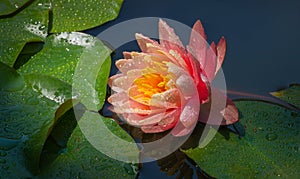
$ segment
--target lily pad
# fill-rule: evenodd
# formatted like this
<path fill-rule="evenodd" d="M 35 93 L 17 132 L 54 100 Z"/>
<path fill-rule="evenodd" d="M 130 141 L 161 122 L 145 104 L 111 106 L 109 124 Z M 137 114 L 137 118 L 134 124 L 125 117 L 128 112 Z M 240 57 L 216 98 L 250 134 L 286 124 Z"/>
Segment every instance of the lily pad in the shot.
<path fill-rule="evenodd" d="M 275 92 L 273 92 L 270 94 L 278 98 L 295 106 L 300 109 L 300 84 L 293 84 L 289 86 L 291 87 Z"/>
<path fill-rule="evenodd" d="M 50 77 L 34 75 L 28 75 L 23 78 L 15 73 L 12 76 L 12 71 L 2 70 L 10 67 L 1 64 L 1 74 L 9 77 L 9 79 L 13 84 L 18 83 L 24 88 L 16 88 L 12 91 L 2 90 L 0 92 L 1 97 L 0 106 L 0 159 L 1 177 L 6 178 L 30 178 L 34 174 L 38 172 L 39 158 L 45 141 L 48 135 L 50 127 L 52 126 L 55 120 L 55 113 L 58 108 L 66 99 L 71 98 L 71 88 L 65 83 L 57 79 Z M 2 87 L 6 85 L 1 83 L 1 89 L 12 89 L 9 87 Z"/>
<path fill-rule="evenodd" d="M 87 29 L 98 26 L 108 21 L 115 19 L 117 16 L 121 7 L 123 0 L 101 0 L 103 1 L 95 0 L 84 0 L 70 1 L 52 0 L 53 14 L 53 22 L 52 26 L 51 33 L 78 31 L 86 30 Z"/>
<path fill-rule="evenodd" d="M 104 178 L 136 178 L 136 165 L 131 163 L 125 163 L 111 158 L 105 155 L 99 151 L 88 141 L 86 137 L 82 132 L 78 125 L 74 130 L 70 137 L 66 147 L 53 162 L 50 166 L 45 169 L 39 176 L 39 178 Z M 100 116 L 99 114 L 91 112 L 86 112 L 80 122 L 83 121 L 88 122 L 92 127 L 95 122 L 89 122 L 91 119 L 91 115 L 95 120 L 95 116 L 100 117 L 96 120 L 103 120 L 105 124 L 108 128 L 112 129 L 114 133 L 121 137 L 124 137 L 124 140 L 134 141 L 115 121 L 111 122 L 110 123 L 111 119 L 107 119 Z M 105 134 L 100 137 L 105 137 Z"/>
<path fill-rule="evenodd" d="M 279 177 L 290 178 L 299 178 L 300 174 L 300 157 L 299 152 L 300 134 L 299 130 L 300 126 L 300 113 L 297 111 L 289 110 L 280 106 L 259 101 L 239 101 L 235 103 L 241 113 L 242 117 L 240 121 L 246 130 L 245 137 L 240 137 L 226 129 L 220 130 L 212 141 L 206 147 L 190 149 L 185 151 L 188 156 L 195 160 L 200 167 L 210 175 L 219 178 L 269 178 Z"/>
<path fill-rule="evenodd" d="M 43 41 L 47 35 L 48 28 L 49 10 L 49 6 L 50 0 L 36 0 L 26 8 L 14 16 L 0 19 L 0 61 L 6 64 L 11 67 L 13 67 L 14 63 L 22 49 L 27 42 L 36 42 Z"/>
<path fill-rule="evenodd" d="M 110 56 L 111 50 L 106 47 L 101 41 L 96 38 L 86 34 L 77 32 L 73 32 L 71 33 L 63 33 L 51 35 L 47 38 L 43 49 L 35 55 L 24 65 L 18 70 L 22 74 L 41 74 L 51 76 L 59 79 L 71 85 L 73 84 L 74 80 L 77 82 L 78 91 L 82 96 L 91 94 L 85 90 L 91 88 L 96 92 L 93 100 L 98 98 L 99 102 L 93 106 L 93 110 L 99 110 L 102 106 L 104 102 L 106 89 L 106 85 L 110 69 Z M 75 69 L 81 75 L 73 80 Z M 96 84 L 92 83 L 96 80 Z"/>
<path fill-rule="evenodd" d="M 13 13 L 19 9 L 24 5 L 27 3 L 30 3 L 31 0 L 2 0 L 0 3 L 0 16 L 12 14 L 10 13 Z"/>
<path fill-rule="evenodd" d="M 22 89 L 23 89 L 25 84 L 23 79 L 15 70 L 0 62 L 0 91 L 5 91 L 9 92 L 10 91 L 18 91 Z"/>

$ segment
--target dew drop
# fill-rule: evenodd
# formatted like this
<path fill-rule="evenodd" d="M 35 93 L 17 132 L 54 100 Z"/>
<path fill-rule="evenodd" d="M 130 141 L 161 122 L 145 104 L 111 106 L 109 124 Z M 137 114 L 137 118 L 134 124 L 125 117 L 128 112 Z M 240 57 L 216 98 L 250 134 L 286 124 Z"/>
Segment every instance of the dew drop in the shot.
<path fill-rule="evenodd" d="M 37 28 L 42 31 L 45 30 L 46 26 L 44 25 L 42 25 Z"/>
<path fill-rule="evenodd" d="M 269 141 L 273 141 L 277 139 L 278 136 L 276 135 L 278 134 L 270 133 L 266 135 L 266 139 Z"/>
<path fill-rule="evenodd" d="M 288 127 L 291 128 L 296 124 L 294 123 L 288 123 Z"/>

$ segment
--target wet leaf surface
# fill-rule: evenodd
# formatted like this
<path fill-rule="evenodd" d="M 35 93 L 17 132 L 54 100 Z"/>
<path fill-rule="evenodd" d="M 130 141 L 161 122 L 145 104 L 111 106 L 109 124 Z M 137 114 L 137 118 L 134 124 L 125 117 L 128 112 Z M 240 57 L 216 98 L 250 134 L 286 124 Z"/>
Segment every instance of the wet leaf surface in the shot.
<path fill-rule="evenodd" d="M 33 0 L 2 0 L 0 3 L 0 18 L 4 15 L 8 15 L 15 12 L 16 11 L 20 8 L 27 3 L 31 3 L 29 2 Z"/>
<path fill-rule="evenodd" d="M 280 106 L 258 101 L 239 101 L 234 103 L 236 104 L 241 113 L 240 123 L 245 127 L 245 136 L 243 137 L 237 135 L 227 129 L 221 129 L 210 143 L 205 147 L 186 150 L 185 153 L 190 157 L 206 172 L 210 175 L 219 178 L 240 178 L 246 176 L 250 178 L 258 177 L 259 178 L 272 178 L 280 176 L 286 178 L 296 178 L 300 176 L 300 160 L 299 149 L 300 137 L 299 128 L 300 112 L 289 110 Z"/>
<path fill-rule="evenodd" d="M 22 49 L 27 42 L 39 42 L 44 40 L 48 33 L 46 32 L 48 31 L 49 7 L 48 6 L 50 2 L 49 0 L 36 0 L 26 8 L 14 16 L 6 18 L 1 18 L 0 21 L 0 61 L 6 64 L 11 67 L 13 67 L 14 63 Z"/>
<path fill-rule="evenodd" d="M 85 30 L 90 28 L 98 26 L 108 21 L 115 19 L 117 16 L 121 7 L 123 0 L 108 0 L 104 1 L 92 0 L 63 1 L 59 0 L 52 0 L 53 14 L 53 22 L 51 32 L 52 33 L 64 32 L 79 31 Z"/>
<path fill-rule="evenodd" d="M 21 85 L 16 88 L 12 88 L 10 86 L 2 87 L 7 84 L 1 84 L 1 89 L 6 89 L 0 91 L 1 100 L 0 103 L 0 154 L 0 163 L 1 177 L 6 178 L 27 178 L 38 172 L 39 158 L 50 128 L 53 124 L 55 119 L 55 113 L 58 108 L 65 100 L 70 97 L 71 92 L 66 83 L 54 78 L 42 76 L 32 75 L 25 76 L 23 82 L 23 78 L 15 73 L 12 76 L 12 71 L 2 70 L 10 67 L 1 64 L 1 75 L 10 76 L 9 80 L 13 83 L 18 83 L 23 84 L 23 88 L 20 88 Z M 7 89 L 14 89 L 12 91 L 7 91 Z"/>
<path fill-rule="evenodd" d="M 289 86 L 290 87 L 276 92 L 273 92 L 270 94 L 282 100 L 291 104 L 300 109 L 300 84 L 293 84 Z"/>
<path fill-rule="evenodd" d="M 125 163 L 111 158 L 105 155 L 99 151 L 88 141 L 86 137 L 82 132 L 80 128 L 81 124 L 75 128 L 68 141 L 65 146 L 67 147 L 57 150 L 60 153 L 54 157 L 56 157 L 51 164 L 48 165 L 38 178 L 109 178 L 135 178 L 137 169 L 136 165 L 129 163 Z M 118 124 L 110 119 L 101 117 L 99 114 L 91 112 L 86 112 L 81 119 L 79 123 L 83 122 L 91 126 L 91 131 L 96 129 L 94 138 L 96 141 L 98 137 L 103 137 L 106 135 L 101 134 L 100 128 L 97 128 L 98 124 L 97 120 L 103 120 L 104 124 L 116 135 L 121 138 L 125 140 L 133 142 L 133 140 Z M 73 110 L 69 115 L 69 117 L 65 116 L 69 121 L 75 118 Z M 112 142 L 108 137 L 106 140 L 112 143 Z M 58 141 L 57 139 L 62 137 L 56 136 L 56 141 Z M 109 147 L 109 150 L 114 150 L 114 148 Z M 115 145 L 115 147 L 121 147 L 116 145 Z M 62 146 L 61 143 L 58 145 Z M 60 128 L 59 130 L 64 128 Z M 47 156 L 49 157 L 49 153 Z"/>
<path fill-rule="evenodd" d="M 47 38 L 43 49 L 29 60 L 29 61 L 18 70 L 21 74 L 41 74 L 51 76 L 59 79 L 71 85 L 75 83 L 76 90 L 80 93 L 82 98 L 86 95 L 89 99 L 91 101 L 84 104 L 91 107 L 87 109 L 99 110 L 102 106 L 105 98 L 106 84 L 110 69 L 110 50 L 98 39 L 89 35 L 77 32 L 73 32 L 71 33 L 63 33 L 51 35 Z M 75 79 L 74 77 L 74 73 L 78 73 Z M 95 105 L 95 99 L 98 99 L 97 103 Z"/>

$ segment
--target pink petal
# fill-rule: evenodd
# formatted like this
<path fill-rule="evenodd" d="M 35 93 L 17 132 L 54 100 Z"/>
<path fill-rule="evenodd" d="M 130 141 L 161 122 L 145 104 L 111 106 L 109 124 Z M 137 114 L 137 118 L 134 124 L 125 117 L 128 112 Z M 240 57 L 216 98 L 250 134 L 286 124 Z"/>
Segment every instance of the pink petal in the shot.
<path fill-rule="evenodd" d="M 182 94 L 185 99 L 189 98 L 195 95 L 196 94 L 198 95 L 197 91 L 197 87 L 196 87 L 194 82 L 191 78 L 190 76 L 186 75 L 181 75 L 176 81 L 176 85 L 179 90 L 180 90 Z M 199 96 L 197 96 L 197 99 L 199 99 Z"/>
<path fill-rule="evenodd" d="M 123 54 L 124 58 L 127 59 L 131 59 L 132 58 L 131 53 L 132 52 L 128 52 L 124 51 Z"/>
<path fill-rule="evenodd" d="M 196 125 L 196 122 L 195 125 L 190 127 L 191 128 L 187 128 L 180 122 L 178 122 L 175 127 L 174 127 L 172 131 L 172 135 L 176 137 L 179 137 L 187 135 L 191 132 L 192 132 Z"/>
<path fill-rule="evenodd" d="M 170 129 L 174 127 L 179 119 L 180 111 L 179 109 L 174 109 L 172 110 L 167 112 L 166 114 L 157 124 L 153 125 L 143 125 L 141 129 L 142 129 L 143 132 L 148 133 L 156 133 L 165 131 Z"/>
<path fill-rule="evenodd" d="M 184 48 L 182 43 L 179 38 L 175 33 L 173 28 L 169 27 L 166 22 L 161 19 L 159 19 L 159 23 L 158 26 L 159 30 L 159 34 L 160 44 L 164 46 L 168 51 L 171 49 Z M 175 47 L 177 48 L 174 48 Z"/>
<path fill-rule="evenodd" d="M 112 82 L 116 79 L 124 75 L 120 74 L 117 74 L 112 76 L 108 79 L 108 84 L 111 88 L 112 86 Z"/>
<path fill-rule="evenodd" d="M 126 73 L 131 70 L 140 69 L 144 69 L 148 67 L 153 69 L 156 70 L 157 70 L 157 72 L 161 74 L 165 74 L 167 68 L 165 64 L 165 62 L 169 61 L 169 59 L 165 56 L 161 54 L 142 53 L 133 52 L 131 55 L 132 59 L 121 59 L 117 61 L 116 62 L 116 66 L 122 73 Z"/>
<path fill-rule="evenodd" d="M 190 53 L 194 56 L 194 58 L 198 60 L 202 68 L 203 67 L 206 61 L 206 51 L 207 45 L 205 32 L 200 20 L 198 20 L 194 25 L 190 36 L 190 40 L 189 44 L 187 48 Z"/>
<path fill-rule="evenodd" d="M 202 35 L 200 36 L 206 40 L 207 38 L 205 32 L 205 31 L 202 24 L 200 20 L 197 20 L 194 24 L 192 29 L 193 31 L 192 33 L 199 33 L 197 34 Z M 193 36 L 191 33 L 191 37 L 193 37 Z M 201 41 L 200 44 L 202 43 Z"/>
<path fill-rule="evenodd" d="M 140 103 L 134 101 L 129 98 L 125 92 L 119 92 L 121 93 L 116 93 L 112 95 L 108 98 L 108 102 L 112 104 L 113 106 L 113 110 L 114 112 L 122 114 L 123 113 L 132 113 L 143 114 L 145 115 L 150 114 L 154 112 L 154 109 L 150 109 L 149 106 L 144 105 Z"/>
<path fill-rule="evenodd" d="M 227 104 L 226 108 L 222 111 L 221 112 L 223 115 L 226 125 L 232 124 L 238 121 L 239 116 L 238 114 L 238 110 L 233 102 L 228 98 L 227 99 Z"/>
<path fill-rule="evenodd" d="M 178 90 L 179 89 L 174 88 L 169 90 L 168 90 L 162 93 L 155 94 L 151 97 L 150 104 L 151 106 L 162 107 L 167 109 L 170 108 L 176 108 L 180 106 L 181 98 L 180 99 L 180 94 Z"/>
<path fill-rule="evenodd" d="M 197 123 L 199 115 L 200 107 L 198 96 L 193 96 L 187 103 L 184 107 L 181 113 L 180 117 L 180 121 L 186 128 L 190 128 L 190 127 L 195 125 L 195 123 Z"/>
<path fill-rule="evenodd" d="M 200 116 L 199 121 L 210 124 L 215 125 L 224 125 L 231 124 L 238 121 L 238 111 L 233 102 L 224 94 L 220 91 L 212 87 L 211 92 L 211 99 L 209 103 L 203 104 L 201 106 Z"/>
<path fill-rule="evenodd" d="M 152 44 L 156 46 L 158 45 L 158 42 L 155 41 L 141 34 L 137 33 L 136 32 L 135 37 L 139 46 L 143 53 L 144 52 L 148 52 L 148 49 L 147 44 Z"/>
<path fill-rule="evenodd" d="M 164 56 L 168 59 L 167 62 L 170 62 L 178 66 L 182 67 L 182 64 L 184 64 L 184 61 L 181 59 L 180 58 L 178 59 L 175 58 L 173 54 L 172 56 L 169 52 L 162 50 L 158 50 L 157 52 Z M 186 67 L 186 65 L 183 66 Z"/>
<path fill-rule="evenodd" d="M 226 49 L 226 41 L 224 37 L 221 37 L 220 42 L 219 40 L 218 44 L 216 48 L 217 52 L 217 61 L 216 70 L 215 74 L 217 74 L 217 73 L 221 67 L 225 57 Z"/>
<path fill-rule="evenodd" d="M 142 131 L 145 133 L 158 133 L 163 132 L 170 129 L 174 127 L 175 124 L 171 123 L 172 124 L 169 124 L 164 127 L 157 125 L 145 125 L 141 127 Z"/>
<path fill-rule="evenodd" d="M 152 125 L 156 124 L 165 116 L 164 112 L 162 112 L 157 114 L 151 115 L 141 115 L 132 113 L 127 115 L 124 115 L 125 120 L 131 125 L 137 126 L 146 125 Z"/>
<path fill-rule="evenodd" d="M 165 111 L 161 111 L 160 113 L 152 115 L 149 117 L 143 118 L 143 119 L 138 121 L 139 124 L 144 125 L 152 125 L 157 124 L 161 126 L 164 126 L 165 124 L 169 124 L 174 122 L 175 119 L 178 115 L 178 111 L 180 110 L 174 109 L 172 110 L 167 112 Z"/>
<path fill-rule="evenodd" d="M 128 65 L 131 61 L 132 63 L 132 59 L 120 59 L 116 61 L 115 64 L 118 69 L 119 70 L 123 73 L 125 73 L 129 70 L 133 68 L 130 64 L 130 66 Z"/>
<path fill-rule="evenodd" d="M 203 69 L 205 73 L 206 74 L 209 81 L 210 82 L 214 79 L 215 75 L 216 67 L 217 62 L 216 64 L 217 59 L 216 54 L 216 46 L 214 42 L 212 42 L 210 48 L 207 49 L 206 55 L 206 59 Z"/>
<path fill-rule="evenodd" d="M 116 92 L 118 92 L 127 91 L 133 84 L 133 82 L 134 78 L 129 78 L 128 76 L 124 76 L 122 75 L 115 78 L 113 76 L 113 79 L 111 83 L 111 89 Z"/>

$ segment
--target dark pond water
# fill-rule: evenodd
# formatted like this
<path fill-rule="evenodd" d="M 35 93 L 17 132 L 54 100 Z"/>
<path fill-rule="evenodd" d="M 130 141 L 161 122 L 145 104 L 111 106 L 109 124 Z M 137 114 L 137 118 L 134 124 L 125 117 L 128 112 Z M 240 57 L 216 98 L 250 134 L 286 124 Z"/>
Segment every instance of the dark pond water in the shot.
<path fill-rule="evenodd" d="M 95 36 L 104 30 L 115 24 L 134 18 L 147 17 L 159 17 L 172 19 L 190 26 L 199 18 L 205 27 L 209 42 L 216 41 L 223 35 L 227 38 L 227 51 L 223 70 L 225 75 L 228 90 L 241 91 L 255 94 L 266 95 L 270 92 L 286 87 L 291 83 L 300 83 L 300 51 L 299 47 L 300 37 L 299 33 L 300 25 L 300 1 L 295 0 L 283 1 L 279 0 L 251 1 L 225 1 L 219 0 L 203 1 L 193 0 L 189 1 L 159 0 L 144 1 L 136 0 L 127 0 L 124 3 L 119 16 L 116 20 L 108 23 L 100 27 L 86 31 Z M 139 176 L 139 178 L 176 178 L 181 172 L 177 172 L 174 176 L 169 176 L 164 172 L 159 171 L 163 169 L 155 162 L 144 164 Z M 121 59 L 121 52 L 124 50 L 138 49 L 135 43 L 129 43 L 116 50 L 113 60 Z M 187 161 L 187 165 L 193 165 L 192 162 Z M 198 167 L 192 169 L 199 171 Z M 193 177 L 197 177 L 194 171 Z"/>

